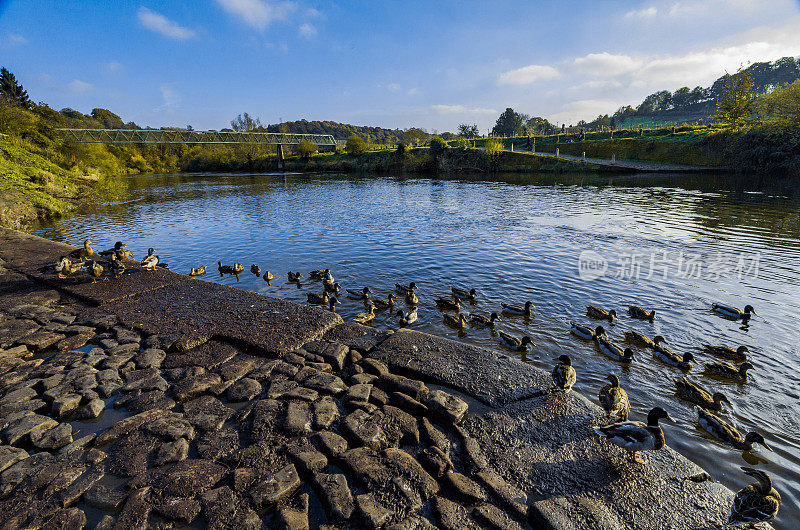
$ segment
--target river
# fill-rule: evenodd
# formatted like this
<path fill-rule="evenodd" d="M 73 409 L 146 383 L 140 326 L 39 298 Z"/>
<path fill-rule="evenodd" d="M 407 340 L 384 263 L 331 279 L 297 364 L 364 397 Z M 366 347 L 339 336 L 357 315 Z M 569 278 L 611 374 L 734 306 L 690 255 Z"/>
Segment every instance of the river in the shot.
<path fill-rule="evenodd" d="M 103 249 L 122 239 L 138 258 L 150 247 L 177 272 L 188 273 L 190 267 L 208 265 L 205 279 L 306 304 L 306 292 L 320 292 L 320 283 L 289 284 L 285 272 L 329 268 L 344 288 L 370 287 L 376 297 L 385 298 L 397 282 L 416 282 L 421 303 L 416 329 L 510 353 L 490 331 L 468 327 L 464 333 L 446 327 L 432 299 L 449 293 L 451 285 L 478 289 L 478 303 L 464 309 L 488 315 L 504 302 L 534 302 L 534 318 L 504 317 L 498 328 L 516 335 L 529 334 L 536 344 L 523 360 L 550 371 L 556 356 L 569 353 L 579 376 L 576 389 L 594 400 L 608 373 L 618 374 L 633 403 L 632 418 L 641 419 L 652 406 L 663 406 L 678 422 L 664 425 L 668 444 L 706 469 L 716 479 L 735 490 L 750 482 L 739 466 L 754 465 L 769 472 L 784 501 L 776 526 L 793 528 L 800 523 L 800 185 L 716 175 L 636 175 L 621 177 L 516 175 L 433 178 L 282 174 L 265 175 L 182 174 L 123 177 L 128 198 L 109 205 L 88 205 L 75 215 L 38 226 L 36 234 L 78 246 L 87 236 Z M 724 416 L 743 432 L 760 431 L 772 448 L 743 453 L 715 441 L 699 429 L 693 407 L 675 396 L 672 379 L 683 374 L 639 348 L 630 367 L 618 364 L 569 333 L 569 321 L 597 325 L 584 315 L 588 303 L 615 310 L 621 318 L 607 329 L 619 344 L 627 328 L 665 336 L 675 352 L 693 352 L 699 361 L 688 376 L 711 391 L 723 391 L 734 405 Z M 700 364 L 714 359 L 697 348 L 702 343 L 748 345 L 755 370 L 746 384 L 728 383 L 701 375 Z M 757 314 L 747 327 L 718 317 L 709 311 L 712 302 L 754 306 Z M 631 303 L 658 311 L 654 324 L 630 319 L 624 311 Z M 237 278 L 217 275 L 216 262 L 243 262 L 246 271 Z M 338 311 L 347 320 L 364 309 L 362 303 L 341 296 Z M 271 286 L 248 272 L 253 262 L 276 276 Z M 383 311 L 373 324 L 380 328 L 396 328 L 396 317 Z"/>

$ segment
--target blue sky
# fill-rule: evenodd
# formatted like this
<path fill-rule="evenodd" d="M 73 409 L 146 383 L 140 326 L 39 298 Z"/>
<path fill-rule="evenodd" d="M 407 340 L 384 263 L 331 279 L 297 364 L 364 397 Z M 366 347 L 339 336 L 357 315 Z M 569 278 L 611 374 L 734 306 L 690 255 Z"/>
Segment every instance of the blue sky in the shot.
<path fill-rule="evenodd" d="M 35 1 L 0 0 L 0 63 L 14 72 L 34 100 L 87 112 L 96 107 L 107 108 L 141 125 L 222 128 L 238 113 L 246 111 L 267 123 L 305 118 L 398 128 L 418 126 L 437 131 L 454 130 L 460 122 L 476 123 L 485 131 L 505 107 L 569 124 L 636 103 L 656 90 L 709 84 L 720 75 L 748 62 L 800 55 L 800 7 L 795 0 L 536 1 L 406 1 L 402 2 L 286 0 L 199 0 L 183 2 Z"/>

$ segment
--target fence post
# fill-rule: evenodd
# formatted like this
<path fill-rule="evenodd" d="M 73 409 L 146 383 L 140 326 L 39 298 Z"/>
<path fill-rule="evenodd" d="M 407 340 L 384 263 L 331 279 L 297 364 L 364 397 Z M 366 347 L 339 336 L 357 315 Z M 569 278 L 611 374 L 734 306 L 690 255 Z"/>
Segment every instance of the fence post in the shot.
<path fill-rule="evenodd" d="M 582 159 L 585 160 L 586 156 L 586 152 L 584 151 L 582 154 Z"/>
<path fill-rule="evenodd" d="M 612 164 L 615 164 L 615 154 L 612 154 Z"/>
<path fill-rule="evenodd" d="M 559 157 L 559 150 L 560 152 L 559 148 L 556 148 L 556 151 L 555 156 L 558 157 Z"/>
<path fill-rule="evenodd" d="M 536 139 L 534 136 L 532 144 L 532 153 L 535 153 L 536 151 Z"/>

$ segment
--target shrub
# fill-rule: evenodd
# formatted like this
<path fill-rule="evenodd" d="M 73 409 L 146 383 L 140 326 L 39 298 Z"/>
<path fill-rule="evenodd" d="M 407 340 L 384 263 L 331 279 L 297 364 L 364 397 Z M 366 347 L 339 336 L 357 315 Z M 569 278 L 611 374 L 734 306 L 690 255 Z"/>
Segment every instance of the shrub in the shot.
<path fill-rule="evenodd" d="M 397 156 L 401 156 L 405 154 L 406 148 L 405 144 L 401 142 L 397 146 L 396 151 Z"/>
<path fill-rule="evenodd" d="M 361 138 L 357 136 L 351 136 L 346 142 L 345 146 L 345 150 L 348 154 L 353 155 L 360 155 L 364 154 L 367 150 L 367 146 L 365 141 Z"/>
<path fill-rule="evenodd" d="M 436 158 L 440 157 L 449 147 L 447 143 L 443 139 L 439 137 L 433 137 L 429 142 L 430 151 L 433 157 Z"/>
<path fill-rule="evenodd" d="M 497 156 L 503 149 L 503 144 L 501 140 L 495 137 L 491 137 L 486 140 L 485 147 L 486 154 L 492 157 Z"/>
<path fill-rule="evenodd" d="M 308 140 L 301 140 L 297 145 L 295 150 L 298 156 L 302 158 L 307 159 L 317 152 L 317 146 L 312 142 Z"/>

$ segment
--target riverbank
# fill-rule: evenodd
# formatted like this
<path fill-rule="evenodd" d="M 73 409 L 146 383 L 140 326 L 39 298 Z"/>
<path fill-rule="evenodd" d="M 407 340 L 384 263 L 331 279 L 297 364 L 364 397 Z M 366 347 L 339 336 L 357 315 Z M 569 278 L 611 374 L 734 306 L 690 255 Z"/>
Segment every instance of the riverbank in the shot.
<path fill-rule="evenodd" d="M 163 523 L 248 527 L 338 524 L 398 528 L 476 528 L 480 525 L 507 528 L 658 528 L 669 519 L 673 528 L 722 527 L 733 494 L 671 448 L 647 454 L 648 466 L 631 463 L 624 452 L 591 434 L 593 426 L 604 420 L 601 410 L 578 393 L 551 394 L 548 373 L 485 349 L 413 331 L 385 332 L 342 322 L 337 314 L 163 271 L 143 272 L 133 261 L 123 277 L 99 282 L 57 280 L 42 267 L 73 248 L 15 231 L 0 229 L 0 302 L 1 320 L 0 407 L 5 442 L 0 463 L 0 513 L 12 526 L 53 525 L 67 521 L 142 526 Z"/>

